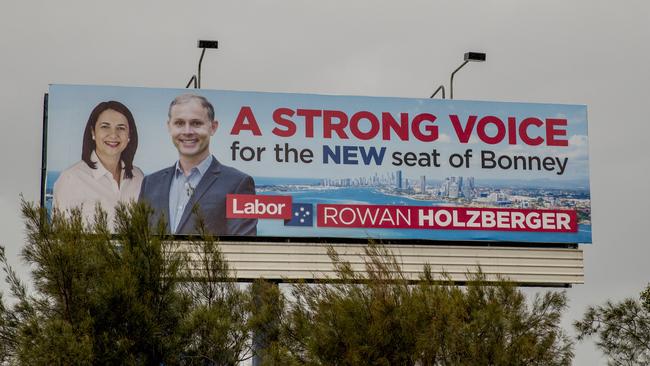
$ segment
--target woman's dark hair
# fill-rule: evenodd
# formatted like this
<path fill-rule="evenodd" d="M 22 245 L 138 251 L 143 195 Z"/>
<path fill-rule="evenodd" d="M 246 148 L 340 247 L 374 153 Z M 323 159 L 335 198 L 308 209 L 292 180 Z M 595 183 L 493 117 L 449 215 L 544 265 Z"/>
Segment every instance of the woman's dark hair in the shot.
<path fill-rule="evenodd" d="M 121 159 L 124 164 L 124 175 L 126 179 L 131 179 L 133 176 L 132 172 L 133 168 L 133 161 L 138 145 L 138 137 L 137 130 L 133 116 L 129 109 L 122 103 L 115 101 L 100 102 L 93 110 L 88 118 L 83 137 L 82 154 L 81 158 L 91 169 L 96 169 L 96 163 L 91 160 L 91 154 L 96 148 L 96 143 L 93 139 L 93 130 L 101 113 L 107 110 L 113 110 L 125 116 L 128 122 L 129 130 L 129 140 L 125 149 L 121 154 Z"/>

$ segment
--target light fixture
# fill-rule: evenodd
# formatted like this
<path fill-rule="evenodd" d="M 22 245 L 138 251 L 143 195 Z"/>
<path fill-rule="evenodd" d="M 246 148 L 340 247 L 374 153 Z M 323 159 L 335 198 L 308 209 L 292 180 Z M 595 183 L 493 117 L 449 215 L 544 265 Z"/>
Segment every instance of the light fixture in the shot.
<path fill-rule="evenodd" d="M 453 82 L 455 74 L 463 67 L 469 62 L 482 62 L 486 61 L 486 54 L 477 52 L 468 52 L 464 54 L 464 61 L 457 69 L 452 72 L 450 79 L 450 99 L 453 99 Z"/>
<path fill-rule="evenodd" d="M 207 48 L 214 49 L 218 49 L 218 41 L 214 40 L 198 40 L 197 47 L 202 49 L 202 50 L 198 65 L 198 73 L 192 76 L 188 83 L 187 82 L 186 88 L 189 88 L 192 83 L 194 83 L 194 88 L 201 89 L 201 67 L 203 58 Z"/>

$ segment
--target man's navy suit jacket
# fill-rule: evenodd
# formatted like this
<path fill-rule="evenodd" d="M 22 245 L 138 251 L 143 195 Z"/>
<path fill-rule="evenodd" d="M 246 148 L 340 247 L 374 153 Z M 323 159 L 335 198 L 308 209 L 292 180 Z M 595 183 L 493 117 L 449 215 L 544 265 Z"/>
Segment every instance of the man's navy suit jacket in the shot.
<path fill-rule="evenodd" d="M 214 156 L 212 162 L 195 189 L 184 210 L 175 234 L 188 235 L 197 234 L 197 215 L 192 211 L 196 205 L 198 212 L 204 221 L 206 233 L 218 236 L 255 236 L 257 232 L 257 219 L 226 219 L 226 194 L 255 194 L 255 184 L 253 178 L 237 169 L 220 164 Z M 151 224 L 156 224 L 163 216 L 167 224 L 167 231 L 171 232 L 169 221 L 169 201 L 170 187 L 175 170 L 174 165 L 145 177 L 142 183 L 139 200 L 147 202 L 154 210 Z"/>

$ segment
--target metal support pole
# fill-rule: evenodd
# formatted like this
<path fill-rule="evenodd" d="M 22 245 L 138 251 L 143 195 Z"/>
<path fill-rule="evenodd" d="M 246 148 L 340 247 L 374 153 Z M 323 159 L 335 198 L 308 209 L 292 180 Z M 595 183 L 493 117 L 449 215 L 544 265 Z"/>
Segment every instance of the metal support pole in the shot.
<path fill-rule="evenodd" d="M 455 71 L 452 72 L 450 79 L 450 99 L 453 99 L 453 85 L 454 75 L 463 67 L 469 62 L 469 60 L 465 60 Z"/>
<path fill-rule="evenodd" d="M 47 191 L 46 193 L 47 185 L 47 149 L 48 127 L 48 106 L 49 94 L 45 92 L 43 103 L 43 119 L 42 124 L 43 128 L 42 137 L 42 146 L 41 169 L 41 181 L 40 204 L 41 207 L 46 207 L 47 199 Z"/>
<path fill-rule="evenodd" d="M 434 92 L 430 97 L 430 98 L 434 98 L 436 94 L 440 91 L 442 91 L 442 99 L 445 99 L 445 89 L 443 85 L 440 85 Z"/>
<path fill-rule="evenodd" d="M 201 67 L 203 58 L 206 51 L 206 48 L 203 48 L 202 51 L 198 65 L 198 89 L 202 88 L 201 87 Z M 197 88 L 197 86 L 195 83 L 195 88 Z"/>
<path fill-rule="evenodd" d="M 188 88 L 193 84 L 195 89 L 201 89 L 201 84 L 202 62 L 207 48 L 214 49 L 218 49 L 218 41 L 214 40 L 199 40 L 197 43 L 198 48 L 201 48 L 202 50 L 198 64 L 197 74 L 194 74 L 189 81 L 186 86 Z"/>
<path fill-rule="evenodd" d="M 197 82 L 196 75 L 193 75 L 191 79 L 188 82 L 185 88 L 189 88 L 192 83 L 194 83 L 194 88 L 197 88 Z"/>
<path fill-rule="evenodd" d="M 261 366 L 263 362 L 262 356 L 271 344 L 279 340 L 280 319 L 282 312 L 282 295 L 279 287 L 279 283 L 275 282 L 257 281 L 251 284 L 251 290 L 253 297 L 253 316 L 264 319 L 264 325 L 257 327 L 254 331 L 252 342 L 252 349 L 253 353 L 252 362 L 252 366 Z"/>

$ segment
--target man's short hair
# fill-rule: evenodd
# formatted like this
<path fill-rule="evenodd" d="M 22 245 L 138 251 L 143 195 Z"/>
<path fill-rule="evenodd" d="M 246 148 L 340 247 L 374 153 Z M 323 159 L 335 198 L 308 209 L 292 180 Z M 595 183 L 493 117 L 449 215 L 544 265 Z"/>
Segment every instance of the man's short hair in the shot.
<path fill-rule="evenodd" d="M 207 111 L 210 121 L 214 121 L 215 119 L 214 106 L 204 97 L 199 95 L 189 94 L 183 94 L 176 97 L 171 103 L 169 107 L 168 114 L 168 118 L 171 119 L 171 108 L 175 105 L 186 103 L 194 99 L 198 101 Z"/>

